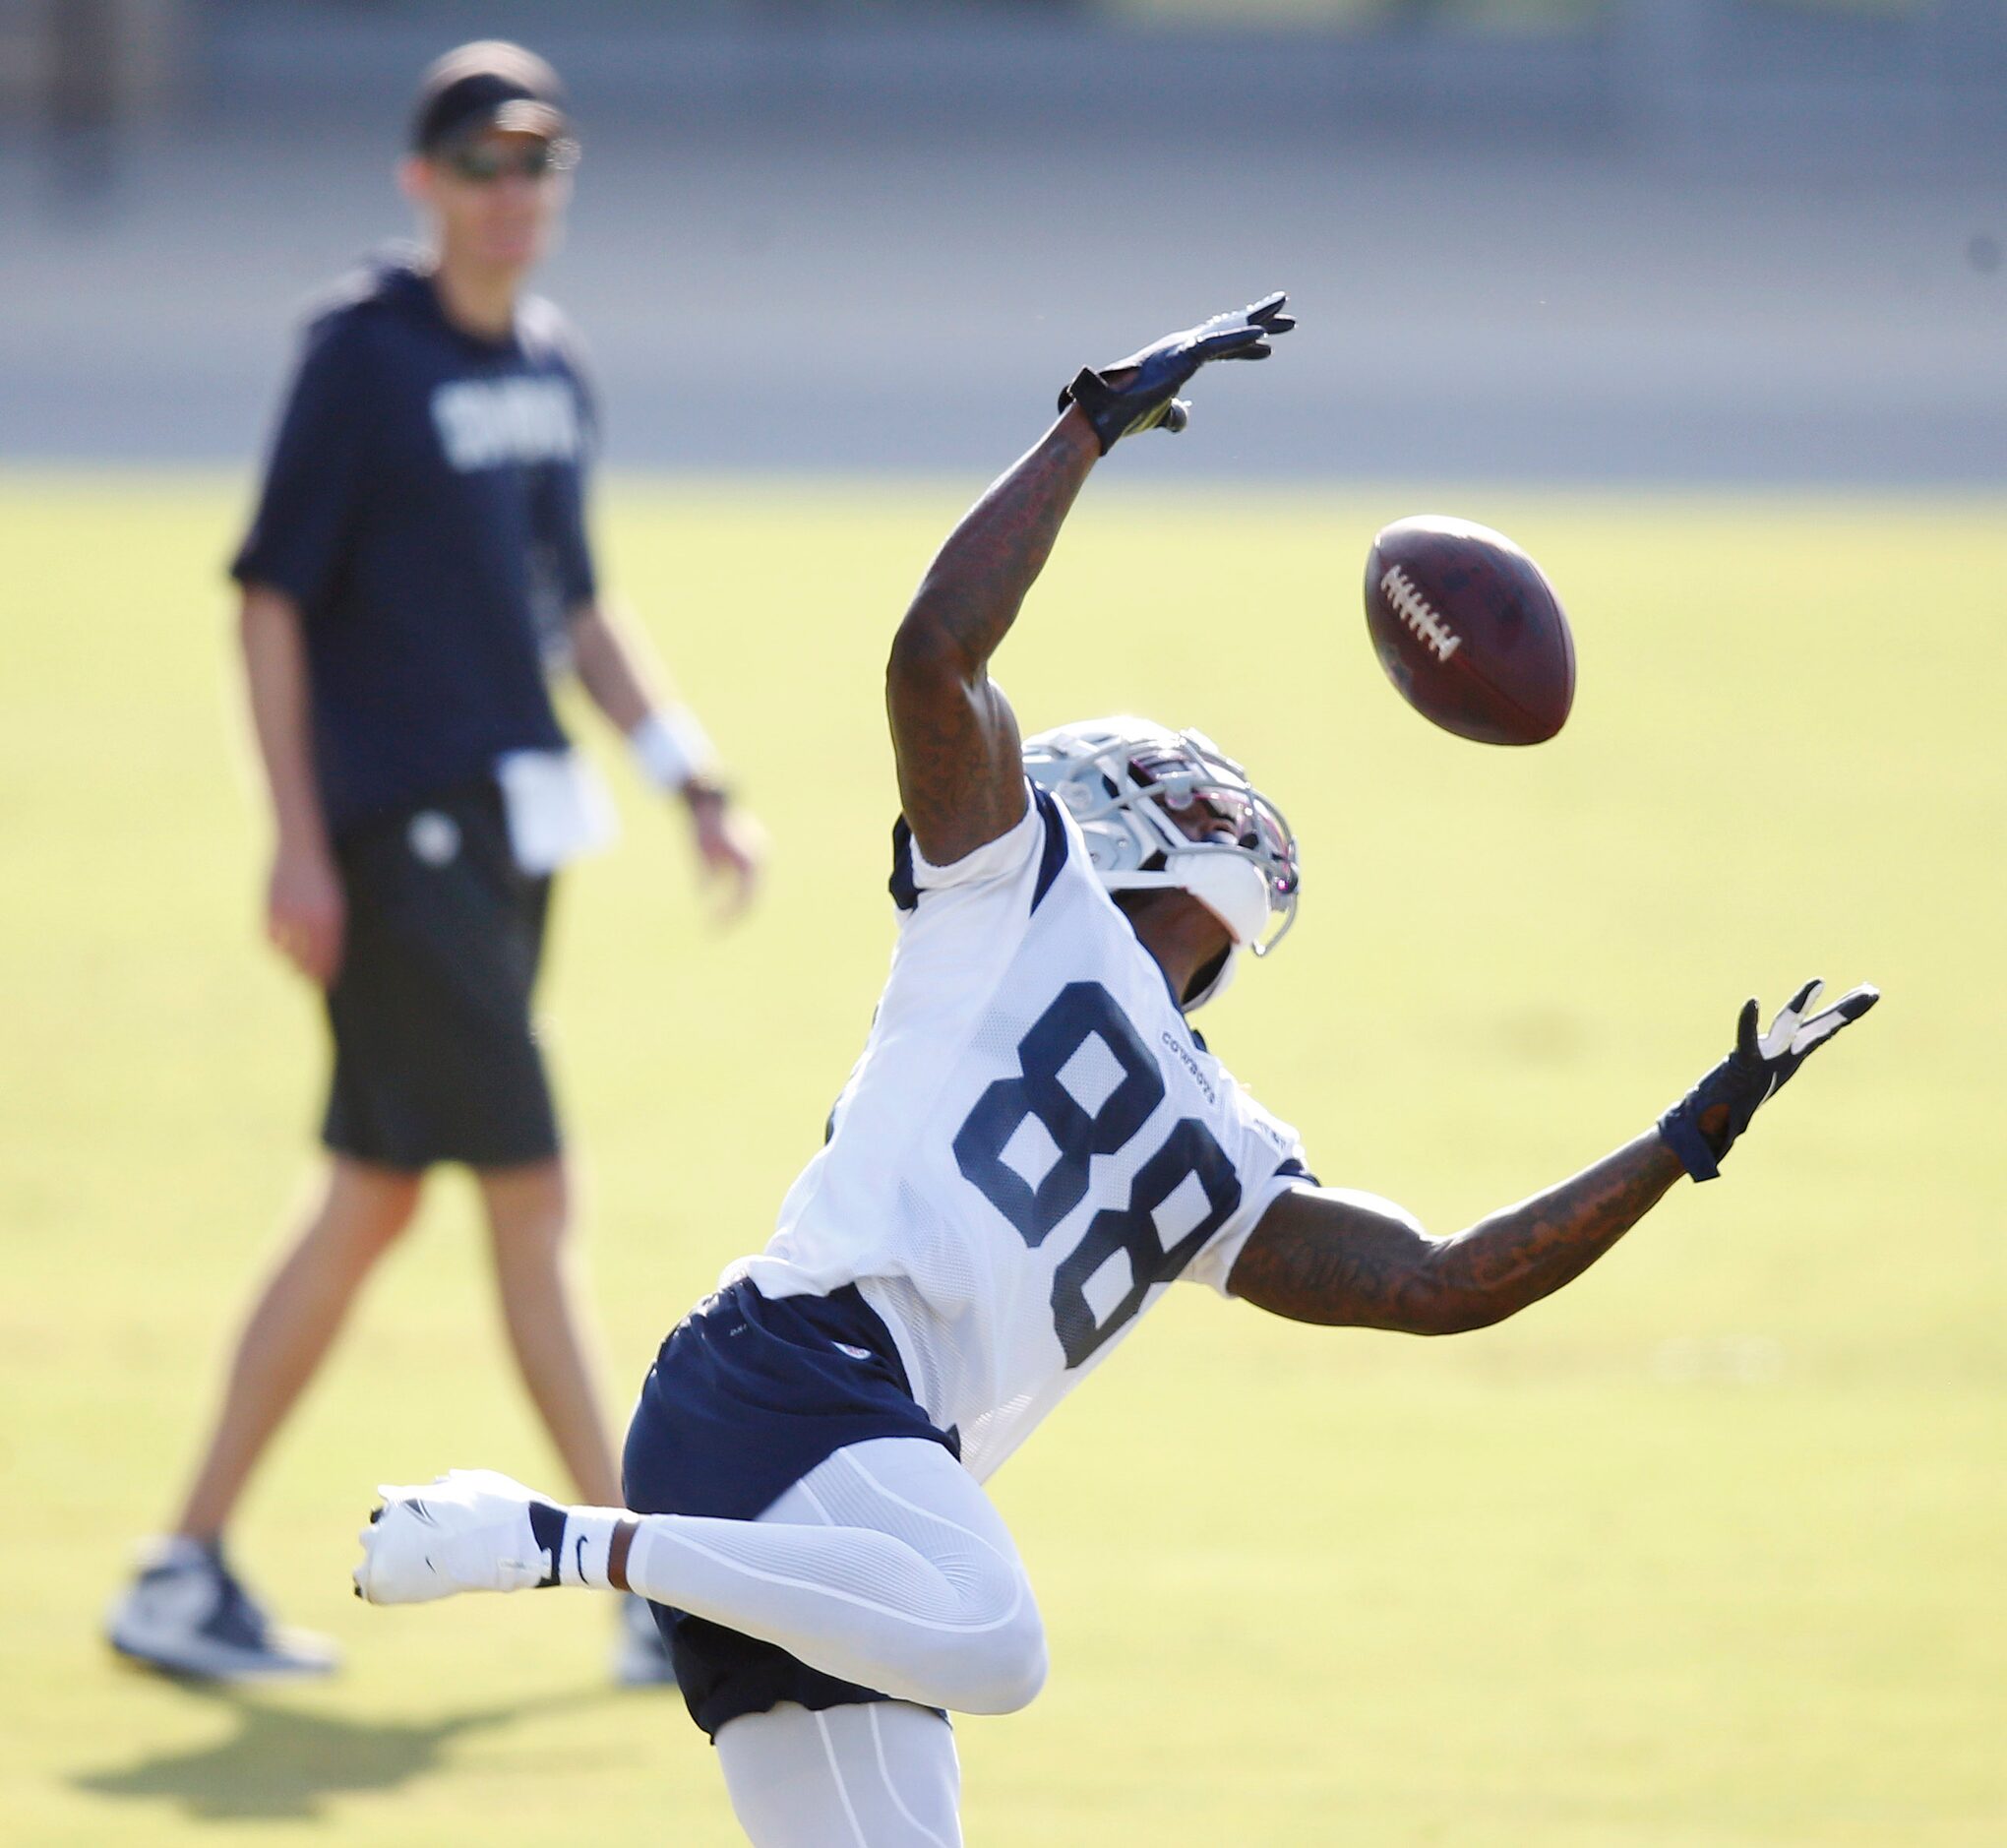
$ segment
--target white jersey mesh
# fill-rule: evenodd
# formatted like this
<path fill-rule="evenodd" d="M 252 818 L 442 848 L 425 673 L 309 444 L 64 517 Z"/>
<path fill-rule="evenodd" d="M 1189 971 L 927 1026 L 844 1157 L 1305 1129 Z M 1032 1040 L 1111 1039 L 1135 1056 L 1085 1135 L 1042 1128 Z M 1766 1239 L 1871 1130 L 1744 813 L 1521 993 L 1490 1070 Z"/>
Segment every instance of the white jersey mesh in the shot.
<path fill-rule="evenodd" d="M 1096 880 L 1075 826 L 1056 802 L 1037 796 L 1016 828 L 949 868 L 931 868 L 905 845 L 893 888 L 904 902 L 900 937 L 871 1035 L 833 1113 L 831 1137 L 791 1188 L 766 1251 L 730 1268 L 771 1298 L 857 1285 L 892 1329 L 917 1399 L 937 1424 L 958 1431 L 965 1462 L 980 1479 L 991 1473 L 1181 1274 L 1221 1290 L 1246 1238 L 1273 1199 L 1305 1172 L 1296 1132 L 1259 1107 L 1191 1034 L 1159 968 Z"/>

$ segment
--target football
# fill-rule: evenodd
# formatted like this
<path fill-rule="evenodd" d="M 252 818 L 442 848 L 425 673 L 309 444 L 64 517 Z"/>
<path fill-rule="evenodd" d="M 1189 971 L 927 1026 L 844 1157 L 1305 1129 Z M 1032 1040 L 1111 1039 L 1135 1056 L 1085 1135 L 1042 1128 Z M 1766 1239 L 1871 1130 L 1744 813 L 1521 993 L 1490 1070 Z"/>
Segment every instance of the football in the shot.
<path fill-rule="evenodd" d="M 1414 708 L 1441 727 L 1466 738 L 1493 744 L 1526 745 L 1551 739 L 1568 718 L 1576 674 L 1572 637 L 1563 609 L 1544 574 L 1527 554 L 1497 531 L 1448 516 L 1423 515 L 1398 521 L 1378 532 L 1368 554 L 1365 585 L 1366 616 L 1375 651 L 1390 680 Z"/>

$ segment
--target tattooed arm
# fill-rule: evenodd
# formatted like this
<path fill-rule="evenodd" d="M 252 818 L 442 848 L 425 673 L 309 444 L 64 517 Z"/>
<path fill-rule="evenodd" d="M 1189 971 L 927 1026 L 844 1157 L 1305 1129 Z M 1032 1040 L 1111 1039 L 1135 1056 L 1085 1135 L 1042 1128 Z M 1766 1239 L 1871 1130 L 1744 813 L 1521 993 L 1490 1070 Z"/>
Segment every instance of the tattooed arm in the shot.
<path fill-rule="evenodd" d="M 1410 1217 L 1383 1201 L 1303 1188 L 1286 1193 L 1268 1209 L 1246 1244 L 1228 1279 L 1232 1293 L 1280 1316 L 1315 1324 L 1360 1325 L 1420 1334 L 1456 1333 L 1499 1322 L 1564 1285 L 1596 1261 L 1659 1201 L 1682 1172 L 1681 1163 L 1657 1131 L 1651 1131 L 1565 1182 L 1444 1240 L 1433 1240 Z"/>
<path fill-rule="evenodd" d="M 933 561 L 895 638 L 887 669 L 887 705 L 903 811 L 923 857 L 937 865 L 949 864 L 1008 831 L 1025 813 L 1024 781 L 1016 720 L 1007 702 L 987 673 L 989 658 L 1005 636 L 1053 548 L 1058 532 L 1100 452 L 1100 443 L 1082 410 L 1069 406 L 1036 447 L 993 485 L 959 523 Z"/>
<path fill-rule="evenodd" d="M 1023 771 L 1015 717 L 986 671 L 989 658 L 1009 629 L 1094 462 L 1124 436 L 1151 429 L 1182 430 L 1189 407 L 1175 395 L 1213 361 L 1264 359 L 1273 340 L 1296 327 L 1279 292 L 1242 310 L 1165 338 L 1109 367 L 1082 369 L 1061 395 L 1062 413 L 1040 444 L 992 486 L 956 526 L 931 566 L 895 640 L 887 671 L 887 704 L 904 816 L 923 857 L 937 865 L 950 864 L 1005 832 L 1025 815 Z"/>

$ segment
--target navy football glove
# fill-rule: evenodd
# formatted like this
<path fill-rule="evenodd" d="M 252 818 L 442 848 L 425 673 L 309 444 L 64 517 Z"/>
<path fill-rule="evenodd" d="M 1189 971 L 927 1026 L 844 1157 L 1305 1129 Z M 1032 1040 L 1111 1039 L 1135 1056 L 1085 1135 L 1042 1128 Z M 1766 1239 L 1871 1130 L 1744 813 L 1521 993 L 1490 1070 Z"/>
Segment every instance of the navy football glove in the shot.
<path fill-rule="evenodd" d="M 1077 403 L 1095 430 L 1104 457 L 1123 436 L 1160 427 L 1175 433 L 1185 429 L 1190 406 L 1175 395 L 1207 362 L 1220 359 L 1263 360 L 1271 352 L 1270 338 L 1293 330 L 1296 320 L 1283 312 L 1287 295 L 1278 291 L 1240 312 L 1219 315 L 1194 328 L 1167 337 L 1136 353 L 1101 369 L 1083 368 L 1060 395 L 1059 408 Z"/>
<path fill-rule="evenodd" d="M 1807 983 L 1776 1018 L 1767 1034 L 1758 1037 L 1758 1001 L 1748 1000 L 1739 1016 L 1735 1050 L 1659 1120 L 1660 1131 L 1688 1173 L 1697 1182 L 1717 1177 L 1721 1160 L 1751 1122 L 1757 1108 L 1786 1083 L 1810 1052 L 1866 1013 L 1881 997 L 1872 985 L 1857 986 L 1821 1013 L 1805 1017 L 1824 985 L 1817 980 Z"/>

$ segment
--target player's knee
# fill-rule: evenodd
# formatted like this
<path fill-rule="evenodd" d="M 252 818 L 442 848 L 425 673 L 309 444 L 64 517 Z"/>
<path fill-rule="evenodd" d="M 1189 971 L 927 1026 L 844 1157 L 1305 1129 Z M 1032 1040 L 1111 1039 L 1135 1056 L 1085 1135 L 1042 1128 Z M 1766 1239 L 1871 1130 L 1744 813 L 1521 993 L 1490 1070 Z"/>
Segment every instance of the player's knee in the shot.
<path fill-rule="evenodd" d="M 974 1638 L 965 1638 L 955 1650 L 948 1672 L 954 1684 L 952 1696 L 942 1703 L 964 1713 L 1004 1714 L 1026 1707 L 1042 1690 L 1047 1676 L 1048 1655 L 1042 1620 L 1026 1586 L 1009 1618 Z"/>
<path fill-rule="evenodd" d="M 1047 1679 L 1049 1660 L 1043 1624 L 1035 1608 L 1027 1605 L 1025 1621 L 1015 1629 L 1000 1669 L 997 1690 L 1001 1703 L 992 1710 L 1010 1713 L 1029 1705 L 1041 1692 Z"/>

